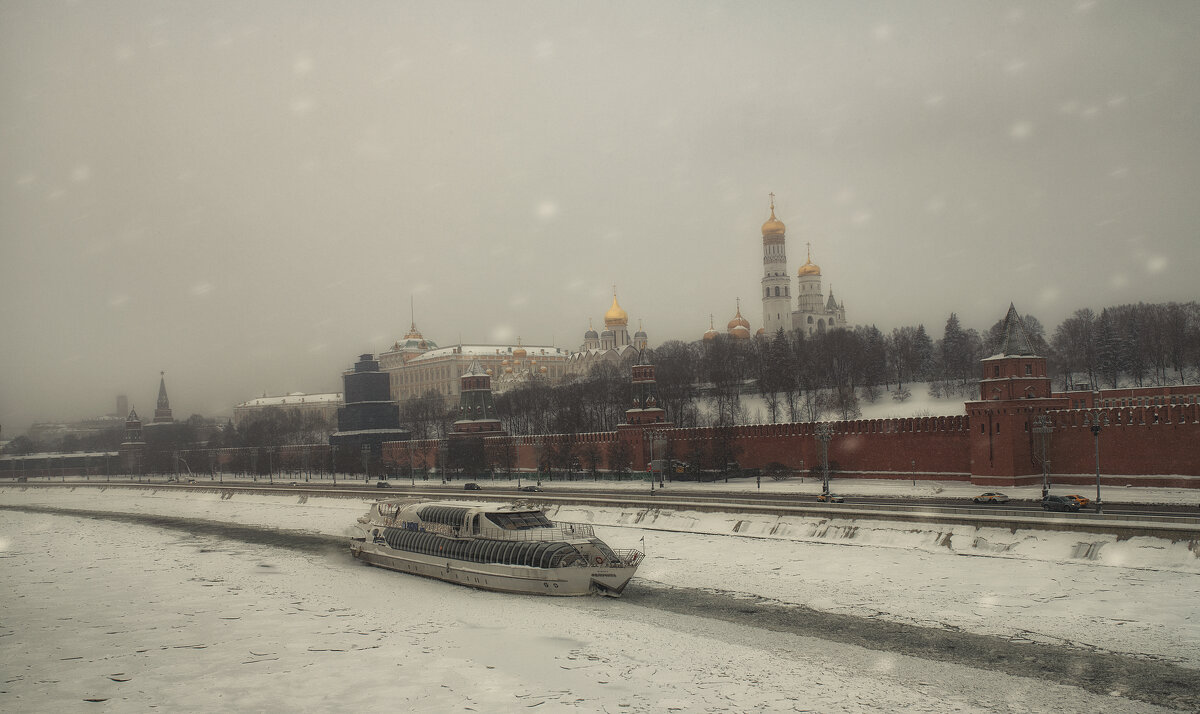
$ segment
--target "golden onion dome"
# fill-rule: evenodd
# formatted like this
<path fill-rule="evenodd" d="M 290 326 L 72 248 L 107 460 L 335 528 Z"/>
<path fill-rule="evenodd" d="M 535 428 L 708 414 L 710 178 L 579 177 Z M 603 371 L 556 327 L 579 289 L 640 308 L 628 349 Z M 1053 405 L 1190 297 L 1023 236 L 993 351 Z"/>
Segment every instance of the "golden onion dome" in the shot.
<path fill-rule="evenodd" d="M 785 235 L 786 229 L 785 224 L 777 219 L 774 213 L 772 205 L 770 218 L 762 226 L 762 234 L 764 237 L 769 236 L 780 236 Z"/>
<path fill-rule="evenodd" d="M 608 311 L 604 314 L 604 322 L 607 327 L 624 326 L 628 325 L 628 315 L 620 306 L 617 299 L 616 293 L 614 287 L 614 292 L 612 305 Z"/>
<path fill-rule="evenodd" d="M 729 331 L 731 336 L 736 339 L 742 340 L 743 339 L 748 339 L 752 336 L 747 326 L 738 326 L 733 328 Z"/>
<path fill-rule="evenodd" d="M 513 354 L 514 358 L 519 359 L 526 357 L 527 351 L 523 347 L 519 346 L 513 350 Z"/>
<path fill-rule="evenodd" d="M 727 330 L 732 331 L 737 327 L 745 328 L 748 332 L 750 325 L 748 321 L 740 314 L 740 299 L 738 299 L 736 313 L 734 317 L 727 325 Z"/>
<path fill-rule="evenodd" d="M 703 335 L 703 340 L 708 341 L 714 340 L 719 334 L 715 329 L 712 315 L 710 315 L 710 328 Z"/>
<path fill-rule="evenodd" d="M 811 261 L 811 245 L 809 243 L 806 263 L 801 266 L 798 271 L 798 277 L 813 276 L 820 276 L 821 274 L 820 267 Z"/>
<path fill-rule="evenodd" d="M 548 370 L 546 366 L 541 366 L 538 371 L 542 374 L 546 374 Z"/>
<path fill-rule="evenodd" d="M 757 338 L 758 337 L 765 337 L 766 331 L 765 333 L 765 328 L 760 327 L 758 331 L 755 333 Z"/>

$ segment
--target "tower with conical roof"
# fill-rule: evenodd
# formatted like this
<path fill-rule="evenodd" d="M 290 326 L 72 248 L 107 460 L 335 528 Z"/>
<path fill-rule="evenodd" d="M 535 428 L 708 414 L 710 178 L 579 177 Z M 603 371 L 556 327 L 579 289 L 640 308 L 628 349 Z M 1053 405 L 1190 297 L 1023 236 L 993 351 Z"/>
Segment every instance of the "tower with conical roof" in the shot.
<path fill-rule="evenodd" d="M 460 395 L 459 416 L 453 426 L 453 434 L 461 436 L 466 435 L 484 436 L 503 435 L 504 431 L 494 405 L 491 383 L 491 378 L 481 366 L 477 360 L 473 360 L 467 371 L 462 374 L 460 380 Z"/>
<path fill-rule="evenodd" d="M 144 439 L 142 422 L 135 409 L 131 409 L 126 419 L 125 428 L 125 435 L 118 449 L 119 458 L 123 470 L 132 475 L 141 474 L 144 466 L 144 459 L 147 445 Z"/>
<path fill-rule="evenodd" d="M 965 406 L 970 422 L 970 445 L 972 482 L 978 485 L 1013 485 L 1032 483 L 1039 479 L 1041 470 L 1034 458 L 1032 431 L 1034 419 L 1048 411 L 1065 408 L 1070 400 L 1052 396 L 1050 379 L 1046 372 L 1046 358 L 1036 354 L 1026 328 L 1011 302 L 1004 323 L 1004 338 L 996 354 L 981 360 L 980 401 L 966 402 Z"/>
<path fill-rule="evenodd" d="M 626 424 L 643 426 L 648 425 L 670 426 L 665 417 L 666 413 L 657 400 L 656 388 L 655 367 L 649 361 L 647 355 L 644 351 L 639 354 L 638 363 L 632 366 L 632 390 L 633 394 L 632 407 L 626 410 Z"/>
<path fill-rule="evenodd" d="M 763 329 L 768 335 L 772 335 L 781 328 L 786 331 L 791 330 L 791 311 L 790 280 L 787 272 L 786 253 L 786 226 L 774 216 L 774 194 L 770 193 L 770 217 L 762 226 L 764 276 L 761 282 L 763 293 Z"/>
<path fill-rule="evenodd" d="M 174 422 L 165 385 L 165 372 L 160 372 L 160 386 L 157 399 L 157 403 L 152 424 L 174 423 Z"/>

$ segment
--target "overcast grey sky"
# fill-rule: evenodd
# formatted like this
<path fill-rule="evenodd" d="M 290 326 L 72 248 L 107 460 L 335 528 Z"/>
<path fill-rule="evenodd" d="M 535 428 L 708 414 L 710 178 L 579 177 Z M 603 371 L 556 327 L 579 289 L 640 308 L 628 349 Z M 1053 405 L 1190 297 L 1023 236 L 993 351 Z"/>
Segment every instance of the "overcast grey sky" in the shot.
<path fill-rule="evenodd" d="M 740 296 L 753 329 L 760 327 L 761 227 L 772 190 L 788 233 L 789 270 L 802 264 L 806 240 L 853 324 L 925 324 L 936 338 L 953 309 L 967 326 L 988 328 L 1012 302 L 1051 328 L 1076 309 L 1128 302 L 1196 299 L 1200 205 L 1200 2 L 436 2 L 82 2 L 0 1 L 0 416 L 7 438 L 33 421 L 110 413 L 118 392 L 149 413 L 164 369 L 176 416 L 230 414 L 234 403 L 268 392 L 339 390 L 341 369 L 405 334 L 412 295 L 419 329 L 441 344 L 516 340 L 577 348 L 591 317 L 599 325 L 615 284 L 634 327 L 641 318 L 652 342 L 700 337 L 712 312 L 723 326 Z"/>

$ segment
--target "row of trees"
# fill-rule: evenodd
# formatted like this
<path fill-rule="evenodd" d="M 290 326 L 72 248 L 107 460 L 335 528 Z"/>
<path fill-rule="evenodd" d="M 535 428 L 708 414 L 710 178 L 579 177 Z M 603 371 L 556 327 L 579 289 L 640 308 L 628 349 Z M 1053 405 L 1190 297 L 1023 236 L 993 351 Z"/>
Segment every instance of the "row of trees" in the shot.
<path fill-rule="evenodd" d="M 939 339 L 931 337 L 924 325 L 898 327 L 885 334 L 872 325 L 821 332 L 811 336 L 780 331 L 768 340 L 734 340 L 725 336 L 689 343 L 671 340 L 650 352 L 656 370 L 659 401 L 675 424 L 682 427 L 792 421 L 815 421 L 825 418 L 853 419 L 861 415 L 861 401 L 874 402 L 890 390 L 894 399 L 904 400 L 910 382 L 930 382 L 933 397 L 971 398 L 977 394 L 981 358 L 1000 352 L 1005 337 L 1003 320 L 998 320 L 985 331 L 963 327 L 956 313 L 949 314 Z M 1064 390 L 1085 381 L 1091 388 L 1162 385 L 1200 379 L 1200 303 L 1131 304 L 1107 308 L 1098 315 L 1082 309 L 1058 326 L 1049 342 L 1042 321 L 1029 313 L 1022 318 L 1032 350 L 1048 359 L 1050 372 Z M 509 431 L 516 434 L 569 433 L 610 430 L 621 421 L 631 395 L 628 372 L 605 364 L 591 374 L 555 387 L 540 381 L 498 397 L 497 406 Z M 744 395 L 760 394 L 766 414 L 750 414 L 743 406 Z"/>
<path fill-rule="evenodd" d="M 1176 303 L 1137 303 L 1105 308 L 1098 314 L 1089 309 L 1078 310 L 1055 329 L 1051 344 L 1050 354 L 1063 388 L 1081 381 L 1100 388 L 1115 388 L 1124 384 L 1139 386 L 1185 383 L 1200 374 L 1200 302 Z"/>

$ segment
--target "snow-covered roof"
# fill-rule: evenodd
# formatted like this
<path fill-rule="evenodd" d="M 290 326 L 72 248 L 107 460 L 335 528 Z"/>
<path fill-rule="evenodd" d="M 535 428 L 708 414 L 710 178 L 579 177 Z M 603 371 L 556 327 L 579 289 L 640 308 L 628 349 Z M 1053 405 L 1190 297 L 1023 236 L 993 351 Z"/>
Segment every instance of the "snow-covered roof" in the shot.
<path fill-rule="evenodd" d="M 20 455 L 6 455 L 0 456 L 0 460 L 7 461 L 37 459 L 53 459 L 87 457 L 115 457 L 119 456 L 119 452 L 113 451 L 111 452 L 43 452 Z"/>
<path fill-rule="evenodd" d="M 298 406 L 304 404 L 312 404 L 316 403 L 333 404 L 341 403 L 343 399 L 343 393 L 306 394 L 298 392 L 294 392 L 283 396 L 266 396 L 248 401 L 237 405 L 237 408 L 250 407 L 283 406 Z"/>
<path fill-rule="evenodd" d="M 545 356 L 567 357 L 569 353 L 566 349 L 552 346 L 522 345 L 456 345 L 431 350 L 409 360 L 409 364 L 446 357 L 452 355 L 459 354 L 469 357 L 511 357 L 514 349 L 522 349 L 526 351 L 526 357 L 534 359 Z"/>

